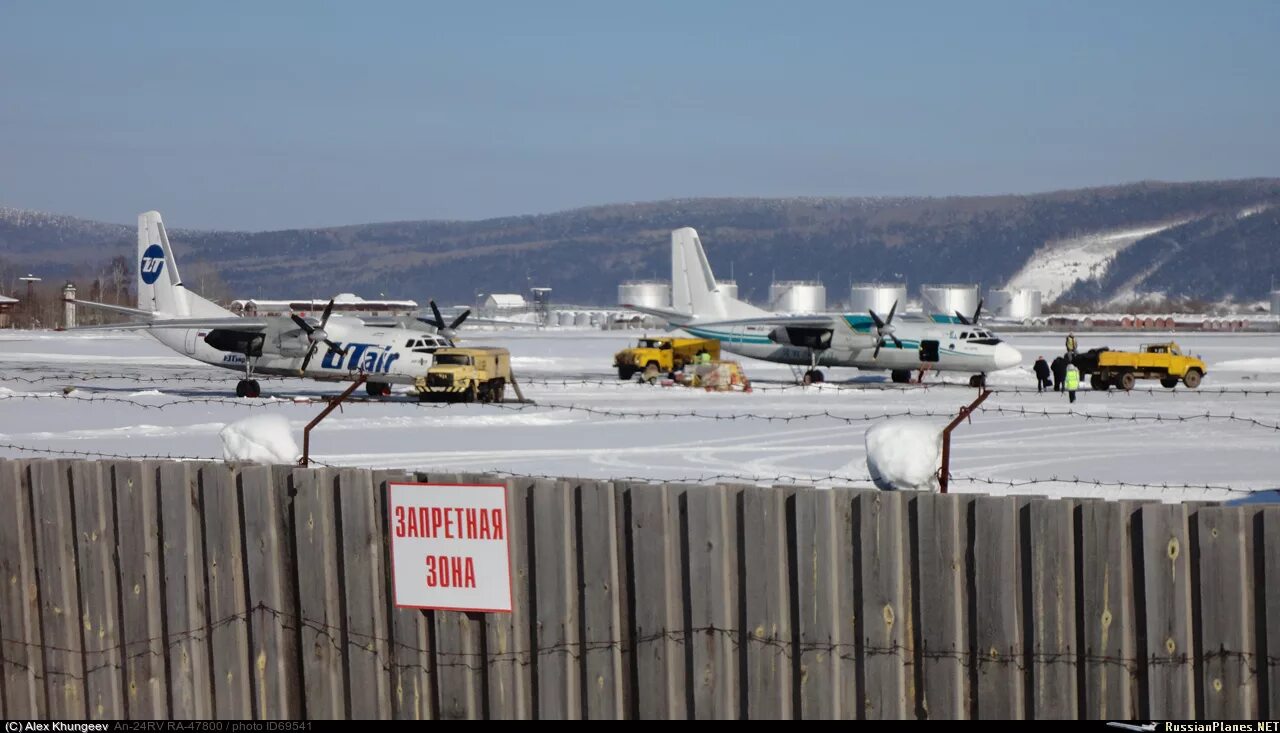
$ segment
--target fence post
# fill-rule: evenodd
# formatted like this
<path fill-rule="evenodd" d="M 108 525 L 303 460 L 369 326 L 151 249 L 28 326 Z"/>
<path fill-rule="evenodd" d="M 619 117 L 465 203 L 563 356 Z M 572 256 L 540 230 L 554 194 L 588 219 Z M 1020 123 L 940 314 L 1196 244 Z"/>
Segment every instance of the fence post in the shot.
<path fill-rule="evenodd" d="M 304 429 L 303 454 L 298 464 L 302 467 L 309 467 L 309 438 L 311 430 L 343 402 L 362 384 L 366 381 L 367 375 L 362 371 L 350 386 L 336 398 L 331 399 L 325 409 L 311 421 L 307 425 Z"/>
<path fill-rule="evenodd" d="M 942 430 L 942 449 L 941 464 L 938 475 L 940 488 L 940 493 L 947 493 L 949 479 L 950 435 L 952 431 L 962 421 L 969 417 L 986 398 L 992 394 L 991 390 L 984 388 L 979 395 L 970 405 L 961 408 L 959 414 Z"/>

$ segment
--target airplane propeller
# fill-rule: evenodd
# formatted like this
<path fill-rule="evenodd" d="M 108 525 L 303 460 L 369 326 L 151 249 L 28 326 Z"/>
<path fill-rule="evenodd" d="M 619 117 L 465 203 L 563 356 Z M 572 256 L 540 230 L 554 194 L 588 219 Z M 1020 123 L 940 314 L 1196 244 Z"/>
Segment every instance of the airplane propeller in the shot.
<path fill-rule="evenodd" d="M 316 352 L 318 343 L 322 342 L 326 344 L 330 353 L 335 352 L 345 355 L 347 349 L 339 348 L 334 342 L 329 339 L 325 329 L 334 305 L 334 300 L 331 299 L 325 308 L 323 312 L 319 327 L 312 326 L 308 321 L 296 314 L 291 314 L 291 318 L 300 328 L 306 332 L 310 345 L 301 365 L 301 371 L 305 371 L 310 361 Z"/>
<path fill-rule="evenodd" d="M 894 329 L 892 322 L 896 311 L 897 301 L 895 301 L 891 309 L 887 319 L 882 320 L 874 311 L 868 310 L 876 326 L 879 339 L 873 353 L 873 359 L 877 358 L 881 347 L 886 343 L 886 339 L 892 340 L 897 348 L 902 349 L 902 343 L 894 333 Z"/>
<path fill-rule="evenodd" d="M 954 312 L 956 316 L 963 325 L 977 325 L 982 310 L 983 300 L 979 300 L 979 301 L 971 319 L 966 317 L 957 311 Z"/>
<path fill-rule="evenodd" d="M 448 325 L 446 327 L 442 314 L 434 300 L 429 302 L 434 318 L 434 324 L 438 333 L 448 339 L 452 340 L 455 331 L 470 315 L 470 309 L 465 310 Z"/>

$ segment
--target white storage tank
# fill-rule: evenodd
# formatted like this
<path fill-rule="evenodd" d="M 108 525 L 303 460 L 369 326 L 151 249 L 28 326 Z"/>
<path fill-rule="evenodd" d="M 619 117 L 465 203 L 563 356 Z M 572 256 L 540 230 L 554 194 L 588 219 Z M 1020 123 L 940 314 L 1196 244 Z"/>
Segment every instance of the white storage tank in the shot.
<path fill-rule="evenodd" d="M 849 312 L 854 313 L 865 313 L 869 311 L 887 315 L 896 302 L 900 311 L 907 310 L 907 289 L 905 284 L 891 283 L 859 283 L 851 286 Z"/>
<path fill-rule="evenodd" d="M 994 289 L 988 293 L 983 308 L 999 317 L 1017 320 L 1023 320 L 1041 315 L 1042 311 L 1042 291 L 1026 288 Z"/>
<path fill-rule="evenodd" d="M 1271 305 L 1270 310 L 1272 316 L 1280 316 L 1280 290 L 1276 290 L 1271 292 L 1270 301 Z"/>
<path fill-rule="evenodd" d="M 717 280 L 717 285 L 721 293 L 729 298 L 738 299 L 738 286 L 735 280 Z"/>
<path fill-rule="evenodd" d="M 671 287 L 669 282 L 656 280 L 625 281 L 618 286 L 618 304 L 625 304 L 636 305 L 654 308 L 669 308 L 671 304 Z"/>
<path fill-rule="evenodd" d="M 587 327 L 591 326 L 592 315 L 589 311 L 583 311 L 577 313 L 574 320 L 574 326 Z"/>
<path fill-rule="evenodd" d="M 575 322 L 576 312 L 567 310 L 559 311 L 558 320 L 558 324 L 562 326 L 573 326 Z"/>
<path fill-rule="evenodd" d="M 949 315 L 958 312 L 969 318 L 977 308 L 979 297 L 979 290 L 977 285 L 969 284 L 931 284 L 921 286 L 922 306 L 928 312 L 939 313 Z"/>
<path fill-rule="evenodd" d="M 826 293 L 824 284 L 817 281 L 776 281 L 770 287 L 770 311 L 782 313 L 820 313 L 826 310 Z"/>

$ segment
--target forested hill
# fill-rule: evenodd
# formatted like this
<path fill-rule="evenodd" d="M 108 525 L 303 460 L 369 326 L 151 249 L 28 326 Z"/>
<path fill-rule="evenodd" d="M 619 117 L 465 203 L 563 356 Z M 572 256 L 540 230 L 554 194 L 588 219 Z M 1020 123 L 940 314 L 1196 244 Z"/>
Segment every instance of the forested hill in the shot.
<path fill-rule="evenodd" d="M 475 221 L 413 221 L 266 232 L 190 231 L 171 217 L 166 221 L 185 279 L 198 286 L 188 271 L 216 272 L 235 297 L 321 297 L 344 291 L 456 303 L 470 302 L 478 292 L 524 292 L 531 286 L 552 286 L 556 302 L 612 304 L 619 280 L 669 276 L 669 232 L 676 227 L 697 227 L 718 277 L 735 276 L 745 298 L 764 299 L 771 279 L 822 279 L 833 304 L 847 296 L 849 282 L 906 279 L 909 283 L 975 281 L 989 288 L 1014 282 L 1055 289 L 1070 299 L 1108 300 L 1154 293 L 1210 299 L 1264 297 L 1280 267 L 1280 178 L 1186 183 L 1151 182 L 1027 195 L 932 198 L 883 198 L 691 199 L 593 207 L 550 214 Z M 0 290 L 21 270 L 59 279 L 93 277 L 113 255 L 134 256 L 134 226 L 102 223 L 0 207 Z"/>

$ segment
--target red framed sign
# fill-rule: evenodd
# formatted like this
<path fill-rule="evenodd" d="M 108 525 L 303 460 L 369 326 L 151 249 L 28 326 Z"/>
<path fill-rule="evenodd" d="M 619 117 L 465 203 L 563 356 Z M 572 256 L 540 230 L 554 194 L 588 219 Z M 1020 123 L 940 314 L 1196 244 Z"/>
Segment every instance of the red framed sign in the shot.
<path fill-rule="evenodd" d="M 505 485 L 406 483 L 388 483 L 388 503 L 394 602 L 397 607 L 478 612 L 508 612 L 512 611 L 508 513 Z"/>

